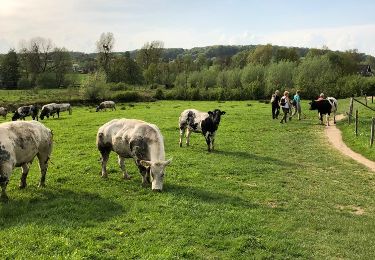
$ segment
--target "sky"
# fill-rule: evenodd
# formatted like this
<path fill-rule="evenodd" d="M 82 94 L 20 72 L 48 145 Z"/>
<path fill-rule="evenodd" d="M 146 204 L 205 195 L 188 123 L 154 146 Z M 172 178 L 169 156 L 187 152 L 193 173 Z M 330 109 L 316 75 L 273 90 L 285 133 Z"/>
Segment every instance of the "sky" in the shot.
<path fill-rule="evenodd" d="M 58 47 L 64 47 L 71 51 L 79 51 L 90 53 L 96 51 L 96 43 L 103 32 L 112 32 L 115 39 L 114 51 L 127 51 L 141 48 L 146 42 L 157 40 L 164 42 L 166 48 L 188 48 L 216 45 L 236 45 L 267 44 L 298 47 L 321 48 L 325 46 L 332 50 L 344 50 L 353 49 L 375 56 L 375 0 L 369 0 L 215 0 L 69 0 L 0 0 L 0 53 L 7 53 L 11 47 L 19 50 L 21 41 L 28 41 L 37 36 L 49 39 Z"/>

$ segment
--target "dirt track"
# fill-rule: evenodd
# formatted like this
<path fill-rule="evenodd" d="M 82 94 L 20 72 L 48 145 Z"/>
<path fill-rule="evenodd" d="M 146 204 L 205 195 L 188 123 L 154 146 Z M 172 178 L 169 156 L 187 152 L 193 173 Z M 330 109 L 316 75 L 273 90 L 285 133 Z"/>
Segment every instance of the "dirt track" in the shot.
<path fill-rule="evenodd" d="M 341 132 L 336 126 L 337 125 L 333 125 L 329 126 L 326 126 L 325 131 L 326 136 L 327 136 L 330 143 L 343 154 L 350 157 L 356 161 L 366 166 L 370 169 L 375 172 L 375 162 L 372 161 L 357 153 L 353 151 L 343 142 Z M 345 117 L 343 115 L 340 115 L 336 116 L 337 121 L 341 120 Z"/>

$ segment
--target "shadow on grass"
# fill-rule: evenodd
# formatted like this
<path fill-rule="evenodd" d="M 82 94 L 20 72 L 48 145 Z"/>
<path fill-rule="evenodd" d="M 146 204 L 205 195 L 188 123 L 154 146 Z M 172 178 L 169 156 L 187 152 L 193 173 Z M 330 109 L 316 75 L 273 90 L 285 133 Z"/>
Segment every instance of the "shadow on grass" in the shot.
<path fill-rule="evenodd" d="M 254 209 L 259 207 L 259 205 L 250 201 L 244 199 L 240 197 L 227 194 L 223 193 L 216 192 L 191 186 L 185 186 L 173 184 L 168 184 L 167 188 L 165 192 L 170 193 L 175 195 L 193 199 L 198 199 L 203 202 L 217 205 L 221 205 L 226 204 L 237 207 L 241 207 L 249 209 L 252 208 Z"/>
<path fill-rule="evenodd" d="M 299 164 L 291 162 L 285 160 L 281 160 L 273 157 L 267 156 L 263 156 L 252 154 L 247 152 L 239 151 L 229 151 L 215 150 L 213 153 L 239 158 L 254 160 L 269 164 L 276 164 L 285 167 L 292 167 L 301 166 L 301 164 Z"/>
<path fill-rule="evenodd" d="M 63 189 L 54 191 L 43 190 L 34 194 L 35 196 L 31 199 L 14 200 L 10 198 L 10 202 L 0 205 L 0 229 L 22 224 L 30 223 L 41 225 L 79 227 L 96 226 L 100 222 L 106 221 L 112 217 L 122 214 L 124 210 L 122 206 L 108 199 L 100 197 L 99 195 L 85 192 L 77 192 Z"/>

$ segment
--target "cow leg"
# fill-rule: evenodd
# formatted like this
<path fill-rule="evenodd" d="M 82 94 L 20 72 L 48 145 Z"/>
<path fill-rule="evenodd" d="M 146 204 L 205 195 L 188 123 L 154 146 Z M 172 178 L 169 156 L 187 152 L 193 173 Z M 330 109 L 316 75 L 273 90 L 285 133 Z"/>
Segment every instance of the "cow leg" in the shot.
<path fill-rule="evenodd" d="M 129 179 L 128 180 L 132 177 L 129 175 L 128 174 L 125 167 L 125 158 L 120 156 L 118 156 L 118 163 L 121 169 L 123 174 L 123 178 L 125 179 Z"/>
<path fill-rule="evenodd" d="M 147 185 L 151 184 L 150 177 L 150 168 L 147 168 L 143 166 L 138 162 L 136 163 L 139 169 L 140 173 L 142 177 L 142 186 L 149 186 Z"/>
<path fill-rule="evenodd" d="M 211 152 L 211 140 L 210 135 L 207 131 L 204 135 L 206 142 L 206 143 L 208 147 L 208 152 Z"/>
<path fill-rule="evenodd" d="M 329 123 L 329 119 L 330 115 L 328 114 L 326 114 L 326 118 L 327 126 L 331 125 Z"/>
<path fill-rule="evenodd" d="M 188 127 L 186 130 L 186 145 L 189 146 L 190 144 L 190 139 L 191 131 Z"/>
<path fill-rule="evenodd" d="M 8 183 L 8 180 L 1 182 L 0 183 L 1 189 L 0 200 L 3 201 L 8 201 L 9 198 L 8 197 L 6 192 L 6 188 Z"/>
<path fill-rule="evenodd" d="M 334 119 L 334 124 L 336 124 L 336 120 L 335 115 L 336 117 L 336 112 L 333 113 Z"/>
<path fill-rule="evenodd" d="M 38 187 L 45 187 L 45 180 L 48 167 L 48 164 L 50 152 L 47 152 L 42 154 L 40 153 L 37 155 L 39 163 L 39 166 L 41 173 L 40 181 Z M 49 148 L 52 149 L 52 148 L 53 147 Z"/>
<path fill-rule="evenodd" d="M 26 181 L 29 170 L 29 165 L 26 163 L 21 166 L 22 168 L 22 174 L 20 183 L 19 188 L 22 189 L 26 187 L 27 185 Z"/>
<path fill-rule="evenodd" d="M 214 151 L 214 143 L 215 139 L 215 135 L 214 132 L 211 136 L 211 150 Z"/>
<path fill-rule="evenodd" d="M 179 142 L 179 146 L 182 147 L 182 143 L 183 135 L 185 130 L 185 126 L 181 126 L 180 124 Z"/>
<path fill-rule="evenodd" d="M 102 172 L 101 170 L 102 174 L 102 178 L 107 178 L 108 176 L 108 172 L 107 174 L 106 168 L 109 157 L 110 151 L 106 150 L 102 150 L 101 152 L 100 150 L 101 154 Z"/>

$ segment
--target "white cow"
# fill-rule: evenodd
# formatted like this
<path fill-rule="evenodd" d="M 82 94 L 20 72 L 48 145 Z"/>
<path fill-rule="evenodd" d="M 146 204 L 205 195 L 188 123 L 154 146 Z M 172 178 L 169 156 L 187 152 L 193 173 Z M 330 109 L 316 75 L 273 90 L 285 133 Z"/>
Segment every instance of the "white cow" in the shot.
<path fill-rule="evenodd" d="M 114 101 L 104 101 L 100 103 L 99 106 L 96 107 L 96 112 L 100 111 L 98 110 L 103 110 L 104 108 L 105 112 L 107 108 L 111 108 L 113 110 L 111 111 L 116 110 L 115 103 Z"/>
<path fill-rule="evenodd" d="M 142 184 L 146 185 L 151 182 L 153 191 L 161 191 L 163 187 L 163 182 L 165 167 L 170 164 L 171 160 L 165 161 L 164 141 L 162 134 L 157 126 L 143 121 L 132 119 L 114 119 L 100 127 L 97 134 L 97 146 L 101 154 L 102 164 L 102 178 L 108 177 L 106 167 L 110 152 L 113 151 L 118 154 L 118 162 L 123 174 L 124 179 L 130 178 L 125 168 L 125 158 L 133 158 L 142 176 Z"/>
<path fill-rule="evenodd" d="M 8 112 L 6 108 L 2 107 L 0 107 L 0 116 L 2 116 L 4 117 L 5 120 Z"/>
<path fill-rule="evenodd" d="M 68 103 L 63 103 L 59 104 L 55 103 L 51 103 L 43 106 L 41 112 L 40 117 L 43 121 L 44 117 L 50 118 L 48 117 L 50 116 L 54 117 L 56 113 L 59 119 L 60 112 L 66 111 L 70 112 L 69 113 L 70 116 L 72 113 L 72 109 L 70 104 Z"/>
<path fill-rule="evenodd" d="M 59 112 L 61 112 L 68 111 L 70 116 L 72 113 L 72 109 L 70 104 L 68 103 L 60 103 L 62 104 L 58 104 L 56 105 L 59 110 Z"/>
<path fill-rule="evenodd" d="M 42 124 L 36 121 L 15 121 L 0 124 L 0 185 L 2 189 L 1 196 L 2 199 L 7 200 L 6 188 L 12 172 L 15 167 L 22 167 L 22 172 L 21 181 L 19 187 L 24 189 L 26 186 L 26 180 L 29 170 L 29 166 L 35 157 L 36 155 L 39 161 L 39 165 L 41 172 L 41 177 L 39 186 L 45 186 L 45 178 L 48 166 L 48 162 L 52 149 L 52 132 Z"/>

